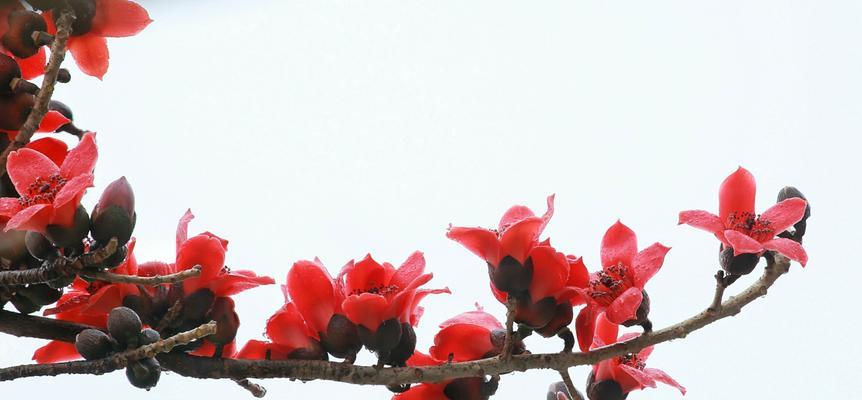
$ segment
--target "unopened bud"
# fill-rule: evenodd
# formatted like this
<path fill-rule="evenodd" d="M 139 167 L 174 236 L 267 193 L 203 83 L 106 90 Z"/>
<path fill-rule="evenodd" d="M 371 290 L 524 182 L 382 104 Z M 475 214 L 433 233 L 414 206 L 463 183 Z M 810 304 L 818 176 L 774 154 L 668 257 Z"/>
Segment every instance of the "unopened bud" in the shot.
<path fill-rule="evenodd" d="M 208 340 L 216 344 L 225 344 L 229 343 L 235 339 L 236 333 L 240 324 L 239 318 L 234 309 L 235 305 L 233 300 L 228 297 L 219 297 L 214 301 L 209 318 L 217 322 L 217 329 L 215 334 L 207 337 Z"/>
<path fill-rule="evenodd" d="M 136 221 L 134 192 L 125 177 L 121 178 L 109 184 L 102 194 L 92 213 L 92 233 L 95 240 L 105 243 L 116 237 L 120 246 L 127 243 L 131 237 Z"/>
<path fill-rule="evenodd" d="M 359 336 L 356 325 L 343 315 L 338 314 L 334 314 L 328 323 L 326 332 L 320 334 L 322 346 L 326 349 L 327 352 L 338 358 L 346 358 L 355 356 L 363 346 Z"/>
<path fill-rule="evenodd" d="M 116 307 L 109 312 L 107 323 L 108 331 L 113 338 L 122 344 L 128 344 L 131 339 L 135 337 L 141 332 L 142 326 L 141 320 L 137 313 L 131 309 L 126 307 Z"/>
<path fill-rule="evenodd" d="M 132 362 L 126 367 L 126 374 L 127 378 L 132 385 L 136 387 L 148 390 L 155 386 L 159 380 L 161 372 L 161 368 L 157 360 L 153 358 L 148 358 Z"/>
<path fill-rule="evenodd" d="M 75 344 L 76 349 L 81 356 L 88 360 L 92 360 L 102 358 L 106 356 L 113 350 L 113 346 L 111 338 L 101 330 L 93 329 L 85 329 L 76 335 Z"/>
<path fill-rule="evenodd" d="M 90 220 L 85 208 L 79 205 L 74 215 L 72 222 L 69 226 L 53 225 L 46 226 L 46 237 L 57 247 L 64 247 L 75 248 L 82 244 L 89 231 L 90 224 Z"/>
<path fill-rule="evenodd" d="M 733 248 L 723 248 L 719 254 L 719 259 L 722 269 L 730 275 L 737 276 L 737 277 L 751 273 L 757 265 L 760 258 L 757 254 L 743 253 L 735 256 Z"/>
<path fill-rule="evenodd" d="M 43 234 L 33 231 L 26 231 L 25 241 L 26 247 L 32 257 L 41 260 L 51 259 L 58 255 L 58 251 L 51 242 Z"/>
<path fill-rule="evenodd" d="M 14 55 L 19 58 L 28 58 L 36 54 L 44 43 L 36 43 L 32 35 L 36 32 L 45 32 L 47 29 L 47 25 L 42 15 L 31 11 L 22 9 L 14 11 L 8 15 L 8 27 L 2 38 L 3 47 Z"/>

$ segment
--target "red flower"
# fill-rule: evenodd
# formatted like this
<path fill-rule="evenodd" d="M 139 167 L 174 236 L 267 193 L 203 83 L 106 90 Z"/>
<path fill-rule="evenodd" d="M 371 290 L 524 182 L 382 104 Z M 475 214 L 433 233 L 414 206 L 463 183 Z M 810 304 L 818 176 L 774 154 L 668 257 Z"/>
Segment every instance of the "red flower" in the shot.
<path fill-rule="evenodd" d="M 267 342 L 256 340 L 250 340 L 239 352 L 236 358 L 247 359 L 262 359 L 273 360 L 296 359 L 327 359 L 326 354 L 320 344 L 314 337 L 314 332 L 307 326 L 305 321 L 295 305 L 288 302 L 267 321 L 266 334 L 272 342 Z"/>
<path fill-rule="evenodd" d="M 740 166 L 736 171 L 726 178 L 720 187 L 719 196 L 719 216 L 706 211 L 698 210 L 682 211 L 679 216 L 679 224 L 686 224 L 713 233 L 722 243 L 725 248 L 732 248 L 735 256 L 742 254 L 761 254 L 767 250 L 776 251 L 803 265 L 807 263 L 808 257 L 801 244 L 790 239 L 775 237 L 802 219 L 805 214 L 807 202 L 800 198 L 790 198 L 776 204 L 759 215 L 755 214 L 755 204 L 756 184 L 753 175 Z"/>
<path fill-rule="evenodd" d="M 91 27 L 87 32 L 74 32 L 67 42 L 68 50 L 73 56 L 78 67 L 86 74 L 101 79 L 107 71 L 109 63 L 109 55 L 106 37 L 126 37 L 135 35 L 144 29 L 152 22 L 146 10 L 137 3 L 126 0 L 95 0 L 95 13 L 92 18 Z M 51 34 L 56 32 L 56 28 L 51 11 L 44 13 Z"/>
<path fill-rule="evenodd" d="M 444 322 L 440 326 L 441 330 L 434 336 L 434 346 L 430 347 L 429 355 L 417 352 L 407 361 L 407 365 L 414 366 L 440 365 L 447 362 L 451 358 L 453 362 L 471 361 L 500 355 L 505 334 L 502 324 L 494 317 L 480 310 L 463 313 Z M 485 399 L 496 390 L 496 381 L 485 382 L 483 378 L 461 378 L 434 383 L 423 383 L 412 387 L 407 391 L 393 397 L 393 400 L 434 399 L 446 400 L 451 399 Z M 523 343 L 519 343 L 515 353 L 523 352 Z"/>
<path fill-rule="evenodd" d="M 596 318 L 603 312 L 610 322 L 617 324 L 632 323 L 645 324 L 649 321 L 642 321 L 637 314 L 639 308 L 645 300 L 644 287 L 648 280 L 658 272 L 662 265 L 669 248 L 657 242 L 638 253 L 636 234 L 618 220 L 604 235 L 601 246 L 601 261 L 603 270 L 590 275 L 589 284 L 582 294 L 587 301 L 587 306 L 582 309 L 577 318 L 576 325 L 578 340 L 581 350 L 586 351 L 593 339 Z"/>
<path fill-rule="evenodd" d="M 601 361 L 593 366 L 588 385 L 588 392 L 599 389 L 593 386 L 604 385 L 618 385 L 624 395 L 635 390 L 640 390 L 646 387 L 656 388 L 656 382 L 660 382 L 677 388 L 684 396 L 687 390 L 662 370 L 646 367 L 647 360 L 653 350 L 652 345 L 635 354 L 630 354 Z M 596 348 L 617 343 L 618 325 L 600 316 L 598 323 L 597 333 L 593 347 Z M 621 336 L 618 341 L 627 341 L 639 335 L 632 333 Z"/>
<path fill-rule="evenodd" d="M 87 133 L 76 147 L 67 154 L 60 167 L 47 156 L 33 149 L 25 148 L 9 154 L 7 165 L 8 173 L 21 198 L 0 198 L 0 215 L 10 218 L 5 229 L 29 230 L 43 233 L 48 225 L 70 226 L 77 208 L 87 188 L 92 186 L 94 178 L 92 172 L 96 162 L 97 152 L 93 133 Z"/>

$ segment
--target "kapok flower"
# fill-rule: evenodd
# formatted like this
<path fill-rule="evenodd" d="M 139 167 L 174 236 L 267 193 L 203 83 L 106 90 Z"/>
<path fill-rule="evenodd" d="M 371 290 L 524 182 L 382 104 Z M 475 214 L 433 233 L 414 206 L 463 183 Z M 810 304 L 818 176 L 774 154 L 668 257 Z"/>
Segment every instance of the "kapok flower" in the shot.
<path fill-rule="evenodd" d="M 644 289 L 645 285 L 660 269 L 670 248 L 657 242 L 638 252 L 636 233 L 618 221 L 606 231 L 601 244 L 601 258 L 602 270 L 591 274 L 588 287 L 581 292 L 588 303 L 580 312 L 576 320 L 577 337 L 581 350 L 586 352 L 593 339 L 596 318 L 603 314 L 613 323 L 630 326 L 637 324 L 644 326 L 645 331 L 652 328 L 647 316 L 649 309 L 649 300 Z"/>
<path fill-rule="evenodd" d="M 68 49 L 80 69 L 86 74 L 101 79 L 108 70 L 109 56 L 106 37 L 124 37 L 133 36 L 140 32 L 152 22 L 146 10 L 137 3 L 126 0 L 89 0 L 94 6 L 94 13 L 81 16 L 73 24 L 73 30 L 67 44 Z M 56 28 L 52 10 L 44 13 L 50 33 L 56 33 Z"/>
<path fill-rule="evenodd" d="M 352 359 L 361 348 L 362 344 L 359 338 L 356 325 L 347 318 L 342 308 L 342 303 L 345 299 L 343 273 L 338 280 L 333 279 L 326 268 L 318 258 L 313 261 L 302 260 L 294 263 L 287 275 L 287 284 L 282 286 L 286 302 L 292 302 L 311 330 L 313 337 L 319 340 L 326 351 L 336 357 Z"/>
<path fill-rule="evenodd" d="M 402 365 L 412 354 L 415 347 L 415 333 L 413 329 L 422 313 L 419 303 L 427 294 L 449 293 L 449 289 L 418 289 L 432 279 L 433 273 L 424 273 L 425 261 L 423 254 L 417 251 L 410 255 L 406 261 L 396 270 L 390 263 L 379 264 L 368 255 L 358 262 L 349 262 L 342 271 L 345 299 L 341 306 L 347 318 L 357 326 L 361 341 L 367 348 L 378 353 L 378 357 L 386 363 L 393 365 Z"/>
<path fill-rule="evenodd" d="M 463 313 L 444 322 L 440 326 L 441 330 L 434 336 L 434 344 L 427 355 L 417 351 L 407 361 L 408 366 L 422 366 L 441 365 L 451 359 L 453 362 L 472 361 L 499 355 L 502 349 L 505 333 L 503 326 L 495 317 L 480 310 Z M 412 387 L 405 392 L 394 396 L 392 400 L 447 400 L 451 399 L 480 400 L 489 398 L 497 390 L 497 380 L 486 381 L 482 378 L 459 378 L 433 383 L 423 383 Z M 513 352 L 518 355 L 524 351 L 523 343 L 518 341 Z"/>
<path fill-rule="evenodd" d="M 543 216 L 536 216 L 529 208 L 519 205 L 511 207 L 502 217 L 496 230 L 477 227 L 449 227 L 447 237 L 459 243 L 486 261 L 492 282 L 497 290 L 509 293 L 526 291 L 531 284 L 533 271 L 530 253 L 538 244 L 538 239 L 553 214 L 554 195 L 547 197 L 547 210 Z"/>
<path fill-rule="evenodd" d="M 78 277 L 73 282 L 70 290 L 58 300 L 55 307 L 45 310 L 43 315 L 48 316 L 54 315 L 56 319 L 61 320 L 80 323 L 103 329 L 107 328 L 107 315 L 113 308 L 122 306 L 126 296 L 140 293 L 136 285 L 121 283 L 109 283 L 101 281 L 88 282 Z M 47 363 L 65 361 L 81 357 L 73 343 L 64 342 L 55 340 L 38 349 L 33 355 L 33 359 L 38 363 Z M 117 274 L 128 275 L 137 275 L 138 266 L 134 253 L 135 241 L 131 240 L 128 245 L 126 260 L 112 271 Z"/>
<path fill-rule="evenodd" d="M 604 360 L 594 365 L 588 380 L 587 390 L 590 399 L 601 400 L 613 398 L 618 399 L 625 398 L 625 395 L 635 390 L 640 390 L 647 387 L 656 388 L 656 382 L 660 382 L 676 388 L 685 396 L 686 389 L 662 370 L 646 367 L 646 363 L 653 350 L 653 346 L 649 346 L 636 354 L 629 354 Z M 603 317 L 599 317 L 594 348 L 610 345 L 617 342 L 618 325 Z M 639 334 L 631 333 L 621 336 L 618 341 L 625 341 L 635 338 Z M 615 393 L 616 397 L 607 394 Z"/>
<path fill-rule="evenodd" d="M 807 203 L 804 199 L 794 197 L 779 202 L 761 214 L 755 214 L 756 183 L 752 174 L 744 168 L 740 167 L 725 179 L 719 190 L 719 215 L 715 215 L 707 211 L 697 210 L 682 211 L 679 215 L 679 224 L 686 224 L 712 233 L 721 241 L 723 248 L 732 248 L 734 255 L 749 254 L 759 255 L 768 250 L 780 253 L 804 266 L 809 258 L 800 243 L 787 238 L 775 237 L 802 219 L 805 215 Z"/>
<path fill-rule="evenodd" d="M 0 198 L 0 215 L 9 218 L 5 230 L 28 230 L 43 233 L 48 225 L 67 227 L 72 224 L 74 215 L 87 188 L 92 186 L 94 177 L 92 173 L 97 159 L 97 147 L 92 133 L 86 133 L 76 147 L 71 150 L 59 166 L 47 156 L 33 149 L 26 148 L 10 153 L 7 164 L 7 171 L 20 197 Z"/>
<path fill-rule="evenodd" d="M 314 337 L 314 332 L 310 329 L 294 304 L 287 303 L 268 319 L 266 326 L 266 335 L 270 338 L 270 342 L 255 340 L 250 340 L 239 352 L 236 357 L 243 359 L 283 360 L 290 359 L 324 360 L 328 358 L 326 352 L 318 341 Z"/>

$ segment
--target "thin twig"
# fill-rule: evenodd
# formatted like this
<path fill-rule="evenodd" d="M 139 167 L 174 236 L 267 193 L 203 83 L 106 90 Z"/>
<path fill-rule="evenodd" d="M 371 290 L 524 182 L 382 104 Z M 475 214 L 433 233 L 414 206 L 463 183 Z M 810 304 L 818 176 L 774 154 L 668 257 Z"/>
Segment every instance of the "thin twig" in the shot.
<path fill-rule="evenodd" d="M 67 41 L 71 32 L 71 26 L 75 19 L 74 12 L 66 1 L 62 1 L 58 11 L 60 17 L 56 20 L 57 32 L 50 47 L 51 53 L 49 61 L 45 71 L 41 89 L 35 99 L 35 103 L 26 120 L 19 130 L 17 135 L 0 155 L 0 177 L 6 174 L 6 162 L 10 154 L 28 144 L 48 110 L 48 105 L 53 94 L 60 67 L 65 57 Z"/>
<path fill-rule="evenodd" d="M 266 395 L 267 391 L 264 387 L 258 384 L 254 383 L 247 379 L 235 379 L 234 381 L 241 387 L 249 391 L 254 397 L 258 398 L 262 398 Z"/>
<path fill-rule="evenodd" d="M 575 386 L 569 374 L 567 369 L 561 369 L 559 373 L 568 391 L 571 400 L 585 400 L 583 396 L 580 392 Z"/>
<path fill-rule="evenodd" d="M 723 271 L 719 270 L 715 275 L 716 283 L 716 288 L 713 300 L 707 311 L 716 312 L 720 309 L 722 305 L 723 295 L 725 290 L 727 286 L 725 279 L 725 275 Z"/>
<path fill-rule="evenodd" d="M 514 335 L 514 319 L 517 302 L 516 298 L 509 294 L 506 304 L 507 308 L 505 332 L 505 338 L 503 347 L 500 356 L 501 360 L 509 360 L 512 355 L 515 340 Z"/>
<path fill-rule="evenodd" d="M 201 266 L 196 266 L 190 269 L 167 275 L 159 275 L 148 277 L 110 273 L 106 271 L 90 272 L 89 271 L 81 272 L 80 275 L 87 278 L 106 282 L 117 283 L 137 284 L 151 286 L 163 284 L 170 284 L 179 282 L 194 277 L 199 276 L 201 272 Z"/>
<path fill-rule="evenodd" d="M 603 360 L 631 353 L 637 353 L 644 348 L 684 337 L 716 321 L 738 314 L 744 307 L 758 298 L 764 296 L 777 279 L 788 271 L 791 260 L 778 254 L 767 265 L 761 277 L 748 288 L 724 301 L 717 312 L 705 310 L 686 320 L 662 329 L 643 334 L 636 338 L 586 352 L 514 355 L 509 359 L 490 358 L 476 361 L 451 363 L 437 366 L 380 368 L 354 365 L 340 362 L 290 360 L 281 361 L 218 359 L 178 353 L 164 353 L 157 356 L 162 366 L 179 374 L 190 377 L 217 379 L 252 379 L 285 378 L 304 380 L 328 380 L 363 385 L 393 385 L 423 382 L 437 382 L 457 378 L 491 376 L 537 369 L 548 369 L 559 370 L 581 365 L 591 365 Z M 8 315 L 0 313 L 0 331 L 4 332 L 10 327 L 2 321 Z M 16 321 L 23 324 L 31 321 L 30 317 Z M 51 336 L 46 334 L 37 337 Z"/>
<path fill-rule="evenodd" d="M 51 260 L 43 262 L 43 266 L 22 270 L 18 270 L 0 271 L 0 285 L 19 285 L 39 283 L 44 283 L 59 278 L 75 275 L 85 268 L 101 265 L 105 260 L 116 252 L 117 248 L 117 240 L 114 238 L 104 246 L 94 251 L 75 258 L 68 258 L 61 256 Z"/>
<path fill-rule="evenodd" d="M 160 353 L 169 352 L 177 346 L 184 345 L 213 334 L 216 332 L 216 322 L 212 321 L 191 330 L 180 333 L 169 338 L 131 350 L 101 359 L 89 361 L 81 361 L 47 364 L 30 364 L 0 369 L 0 381 L 7 381 L 25 377 L 46 376 L 55 376 L 63 374 L 90 374 L 99 375 L 117 370 L 126 367 L 129 362 L 153 357 Z"/>

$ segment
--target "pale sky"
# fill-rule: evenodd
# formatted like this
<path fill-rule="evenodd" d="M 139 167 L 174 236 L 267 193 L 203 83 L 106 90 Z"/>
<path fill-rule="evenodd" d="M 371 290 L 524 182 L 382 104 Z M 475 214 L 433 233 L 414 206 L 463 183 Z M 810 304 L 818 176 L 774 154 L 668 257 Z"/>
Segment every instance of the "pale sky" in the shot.
<path fill-rule="evenodd" d="M 494 226 L 507 207 L 521 203 L 543 212 L 546 195 L 557 193 L 557 212 L 546 232 L 560 250 L 584 256 L 589 269 L 599 269 L 599 243 L 605 230 L 618 218 L 638 232 L 641 248 L 658 240 L 672 248 L 660 273 L 646 286 L 652 300 L 651 318 L 658 329 L 699 313 L 712 300 L 717 242 L 710 234 L 676 225 L 678 211 L 695 208 L 717 210 L 717 186 L 740 164 L 759 179 L 758 210 L 767 209 L 783 185 L 797 185 L 814 207 L 805 244 L 811 260 L 805 270 L 796 265 L 768 294 L 735 317 L 713 324 L 685 339 L 657 346 L 648 366 L 663 369 L 688 388 L 688 399 L 773 398 L 786 399 L 861 398 L 858 286 L 862 275 L 852 252 L 858 248 L 859 160 L 862 94 L 862 3 L 851 1 L 542 1 L 264 1 L 145 1 L 154 22 L 138 37 L 110 40 L 111 67 L 103 82 L 74 72 L 72 83 L 58 88 L 56 97 L 74 108 L 78 126 L 96 131 L 101 151 L 96 186 L 83 201 L 90 208 L 107 183 L 124 174 L 137 191 L 138 260 L 172 260 L 176 221 L 189 206 L 197 216 L 191 232 L 212 231 L 230 240 L 228 263 L 232 268 L 251 268 L 282 283 L 292 262 L 319 256 L 332 270 L 371 251 L 377 260 L 399 263 L 416 249 L 424 251 L 434 278 L 429 287 L 449 286 L 454 294 L 426 299 L 427 312 L 418 329 L 420 350 L 427 351 L 438 323 L 479 303 L 501 319 L 505 310 L 490 295 L 484 263 L 444 235 L 447 224 Z M 194 380 L 167 373 L 150 393 L 133 388 L 119 371 L 108 375 L 26 379 L 0 385 L 4 398 L 124 399 L 252 398 L 230 381 Z M 385 388 L 263 380 L 270 399 L 341 398 L 386 399 Z M 265 319 L 282 304 L 280 289 L 275 284 L 238 295 L 241 340 L 261 337 Z M 544 370 L 504 376 L 496 399 L 540 399 L 557 375 Z M 2 337 L 0 366 L 26 363 L 42 341 Z M 664 386 L 631 394 L 629 400 L 683 398 L 674 389 Z M 533 352 L 559 351 L 560 341 L 530 337 L 526 344 Z M 581 389 L 589 367 L 570 370 Z M 729 289 L 730 295 L 754 281 L 751 275 Z"/>

